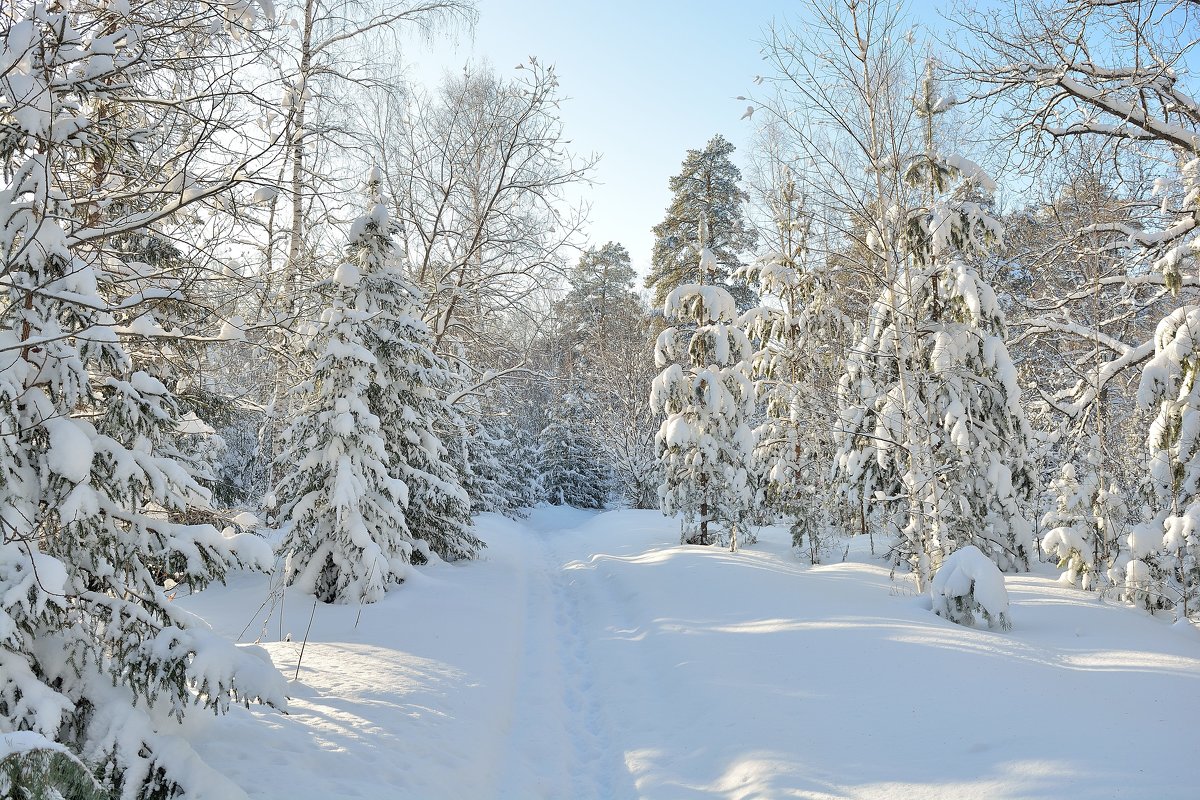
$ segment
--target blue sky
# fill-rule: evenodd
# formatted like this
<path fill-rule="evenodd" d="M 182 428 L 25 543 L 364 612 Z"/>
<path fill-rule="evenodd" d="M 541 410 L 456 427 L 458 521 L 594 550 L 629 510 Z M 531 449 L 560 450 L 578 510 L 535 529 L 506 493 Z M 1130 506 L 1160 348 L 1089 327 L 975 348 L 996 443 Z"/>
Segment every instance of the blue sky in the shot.
<path fill-rule="evenodd" d="M 595 174 L 596 184 L 583 194 L 592 204 L 589 238 L 595 244 L 618 240 L 629 249 L 636 269 L 645 274 L 652 244 L 651 227 L 661 221 L 670 197 L 666 181 L 677 172 L 687 149 L 700 149 L 714 134 L 721 133 L 744 154 L 752 133 L 751 122 L 739 120 L 747 105 L 734 97 L 751 93 L 753 77 L 762 71 L 759 41 L 772 18 L 794 18 L 803 5 L 792 0 L 742 0 L 736 3 L 711 0 L 609 0 L 605 2 L 564 2 L 560 0 L 478 0 L 479 22 L 473 37 L 465 35 L 411 48 L 407 57 L 417 79 L 431 84 L 444 69 L 458 70 L 467 61 L 487 60 L 503 74 L 533 55 L 557 68 L 563 94 L 569 98 L 562 111 L 566 132 L 578 153 L 596 152 L 602 157 Z"/>

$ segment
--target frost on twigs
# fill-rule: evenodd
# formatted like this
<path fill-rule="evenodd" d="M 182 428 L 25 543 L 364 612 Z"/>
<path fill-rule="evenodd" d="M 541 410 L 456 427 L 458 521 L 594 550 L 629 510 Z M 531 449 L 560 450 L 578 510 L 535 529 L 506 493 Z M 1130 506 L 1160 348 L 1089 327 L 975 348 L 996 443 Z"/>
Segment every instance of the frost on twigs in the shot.
<path fill-rule="evenodd" d="M 934 613 L 958 624 L 974 627 L 981 621 L 990 628 L 1011 629 L 1011 621 L 1008 598 L 1003 575 L 994 562 L 972 544 L 956 551 L 946 558 L 933 578 L 931 585 Z"/>

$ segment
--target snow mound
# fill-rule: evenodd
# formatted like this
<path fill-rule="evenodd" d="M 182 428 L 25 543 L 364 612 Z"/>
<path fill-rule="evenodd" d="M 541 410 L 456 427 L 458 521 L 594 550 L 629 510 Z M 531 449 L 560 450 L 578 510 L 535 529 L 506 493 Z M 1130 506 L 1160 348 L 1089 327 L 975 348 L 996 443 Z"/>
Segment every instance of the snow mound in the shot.
<path fill-rule="evenodd" d="M 357 286 L 361 280 L 361 273 L 357 267 L 347 262 L 343 262 L 336 268 L 333 279 L 336 283 L 345 288 L 352 288 Z"/>
<path fill-rule="evenodd" d="M 95 455 L 90 428 L 86 423 L 66 417 L 54 417 L 44 421 L 43 426 L 49 435 L 49 448 L 46 456 L 49 469 L 72 483 L 81 483 L 89 477 Z"/>
<path fill-rule="evenodd" d="M 69 797 L 75 800 L 102 800 L 107 796 L 92 776 L 88 767 L 64 746 L 32 731 L 15 731 L 0 734 L 0 797 Z"/>
<path fill-rule="evenodd" d="M 958 624 L 975 627 L 977 617 L 981 617 L 990 628 L 1011 629 L 1008 595 L 1003 576 L 996 564 L 973 545 L 967 545 L 948 556 L 933 578 L 931 585 L 934 612 Z"/>

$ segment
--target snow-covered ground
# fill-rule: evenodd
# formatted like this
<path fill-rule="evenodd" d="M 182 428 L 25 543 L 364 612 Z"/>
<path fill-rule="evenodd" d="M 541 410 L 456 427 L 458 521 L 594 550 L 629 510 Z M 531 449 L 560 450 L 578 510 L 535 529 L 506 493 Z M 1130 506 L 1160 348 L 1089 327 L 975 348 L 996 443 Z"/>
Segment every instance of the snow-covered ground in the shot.
<path fill-rule="evenodd" d="M 962 628 L 932 614 L 929 603 L 853 544 L 847 562 L 809 568 L 789 551 L 784 532 L 768 530 L 759 545 L 739 553 L 675 545 L 678 524 L 649 511 L 594 513 L 542 507 L 522 523 L 486 514 L 478 525 L 489 546 L 480 562 L 427 568 L 380 603 L 362 608 L 317 606 L 288 715 L 261 710 L 190 721 L 185 732 L 207 760 L 253 797 L 462 799 L 789 798 L 1183 798 L 1200 796 L 1200 753 L 1195 732 L 1200 713 L 1200 634 L 1036 576 L 1008 576 L 1014 630 L 1005 633 Z M 266 579 L 255 575 L 180 601 L 230 636 L 262 637 L 275 662 L 292 678 L 314 603 L 297 593 L 286 596 L 281 641 L 278 608 L 268 620 Z"/>

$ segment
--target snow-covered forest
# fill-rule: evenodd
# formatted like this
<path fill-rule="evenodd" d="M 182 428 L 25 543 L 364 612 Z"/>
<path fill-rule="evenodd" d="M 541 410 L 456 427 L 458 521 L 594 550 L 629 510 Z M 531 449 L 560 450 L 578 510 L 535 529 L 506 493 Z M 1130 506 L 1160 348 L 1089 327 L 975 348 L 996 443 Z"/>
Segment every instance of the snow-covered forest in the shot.
<path fill-rule="evenodd" d="M 588 193 L 604 155 L 577 151 L 564 115 L 571 79 L 535 55 L 512 70 L 476 62 L 425 85 L 404 69 L 405 41 L 467 37 L 488 3 L 468 0 L 0 0 L 0 796 L 32 800 L 278 797 L 531 798 L 1187 797 L 1199 783 L 1194 723 L 1200 709 L 1200 95 L 1198 6 L 1173 0 L 984 0 L 935 20 L 877 0 L 804 0 L 761 31 L 761 70 L 736 98 L 713 96 L 752 144 L 738 148 L 715 130 L 678 143 L 678 171 L 643 178 L 671 190 L 643 270 L 623 243 L 590 237 Z"/>

